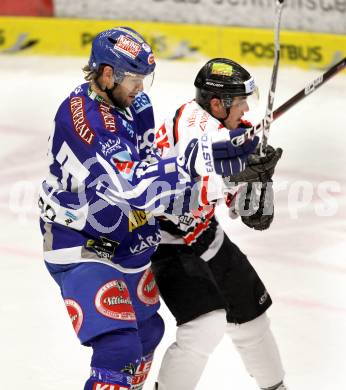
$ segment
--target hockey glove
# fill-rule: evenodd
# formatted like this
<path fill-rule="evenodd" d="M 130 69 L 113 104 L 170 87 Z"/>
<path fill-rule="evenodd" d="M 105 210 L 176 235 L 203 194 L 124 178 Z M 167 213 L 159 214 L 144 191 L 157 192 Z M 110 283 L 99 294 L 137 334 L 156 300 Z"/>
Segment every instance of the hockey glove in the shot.
<path fill-rule="evenodd" d="M 249 227 L 258 230 L 264 230 L 268 229 L 272 222 L 274 217 L 274 195 L 271 181 L 264 183 L 259 183 L 255 184 L 249 183 L 238 194 L 239 198 L 238 203 L 239 210 L 238 211 L 241 216 L 242 222 Z"/>
<path fill-rule="evenodd" d="M 256 153 L 249 155 L 246 165 L 246 169 L 239 173 L 239 174 L 228 177 L 224 180 L 226 184 L 231 183 L 248 182 L 246 183 L 262 182 L 264 183 L 272 179 L 276 166 L 278 162 L 281 157 L 283 152 L 281 148 L 274 149 L 272 146 L 268 145 L 265 150 L 265 156 L 261 157 L 259 154 L 259 147 L 257 148 Z"/>
<path fill-rule="evenodd" d="M 229 131 L 223 131 L 216 133 L 208 134 L 206 133 L 201 136 L 199 140 L 193 139 L 188 145 L 185 151 L 185 158 L 187 162 L 187 167 L 192 177 L 202 176 L 208 176 L 214 174 L 220 175 L 224 177 L 238 174 L 245 169 L 246 162 L 250 154 L 254 152 L 259 141 L 258 136 L 251 140 L 247 140 L 243 145 L 235 146 L 231 143 L 231 138 L 241 135 L 246 131 L 243 127 L 235 130 Z"/>

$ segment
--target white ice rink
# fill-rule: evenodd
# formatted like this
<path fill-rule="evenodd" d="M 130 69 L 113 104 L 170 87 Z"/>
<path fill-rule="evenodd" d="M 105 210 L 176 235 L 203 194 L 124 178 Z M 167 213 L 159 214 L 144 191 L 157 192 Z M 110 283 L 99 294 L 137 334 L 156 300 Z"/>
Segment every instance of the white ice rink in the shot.
<path fill-rule="evenodd" d="M 247 255 L 267 286 L 275 303 L 269 312 L 285 366 L 287 383 L 291 390 L 346 390 L 346 116 L 346 73 L 338 75 L 285 114 L 272 125 L 270 143 L 283 148 L 284 153 L 276 172 L 276 197 L 275 220 L 269 230 L 264 232 L 251 231 L 238 220 L 230 221 L 224 216 L 227 232 Z M 83 59 L 44 58 L 0 56 L 0 167 L 0 213 L 1 217 L 0 234 L 0 389 L 53 390 L 81 390 L 88 373 L 90 350 L 80 346 L 75 336 L 58 289 L 43 264 L 36 206 L 37 188 L 46 171 L 47 138 L 51 130 L 54 114 L 60 103 L 75 86 L 82 82 Z M 181 103 L 194 96 L 193 78 L 202 63 L 175 63 L 160 61 L 151 93 L 158 123 Z M 225 338 L 212 357 L 200 383 L 199 390 L 256 390 L 256 385 L 247 375 L 229 340 Z M 275 107 L 282 103 L 322 72 L 282 68 L 279 73 Z M 163 306 L 161 312 L 166 322 L 167 332 L 157 351 L 155 362 L 145 389 L 151 390 L 163 352 L 174 338 L 175 322 Z M 261 88 L 261 114 L 266 102 L 271 68 L 250 68 Z"/>

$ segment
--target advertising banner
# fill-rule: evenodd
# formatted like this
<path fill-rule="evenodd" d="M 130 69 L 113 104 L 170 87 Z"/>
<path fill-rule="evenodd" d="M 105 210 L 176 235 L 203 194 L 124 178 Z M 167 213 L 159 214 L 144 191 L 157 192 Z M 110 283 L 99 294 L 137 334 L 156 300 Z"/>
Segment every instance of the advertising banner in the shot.
<path fill-rule="evenodd" d="M 229 26 L 260 27 L 269 28 L 273 26 L 275 0 L 129 0 L 72 0 L 55 0 L 55 12 L 57 17 L 74 17 L 94 19 L 115 19 L 138 20 L 184 23 L 225 25 Z M 283 29 L 333 33 L 346 34 L 346 0 L 286 0 L 282 23 Z"/>
<path fill-rule="evenodd" d="M 273 31 L 269 29 L 238 28 L 184 24 L 178 24 L 147 22 L 131 22 L 122 20 L 106 21 L 100 21 L 69 19 L 35 18 L 12 18 L 0 17 L 0 53 L 76 56 L 84 56 L 87 60 L 90 50 L 91 41 L 99 31 L 116 26 L 127 25 L 141 32 L 152 46 L 157 58 L 189 60 L 203 60 L 215 57 L 229 57 L 238 62 L 256 65 L 272 65 L 274 56 Z M 346 36 L 338 35 L 288 31 L 283 31 L 281 35 L 281 63 L 306 68 L 324 68 L 346 56 Z"/>
<path fill-rule="evenodd" d="M 53 16 L 53 0 L 1 0 L 0 3 L 0 15 L 17 16 Z"/>

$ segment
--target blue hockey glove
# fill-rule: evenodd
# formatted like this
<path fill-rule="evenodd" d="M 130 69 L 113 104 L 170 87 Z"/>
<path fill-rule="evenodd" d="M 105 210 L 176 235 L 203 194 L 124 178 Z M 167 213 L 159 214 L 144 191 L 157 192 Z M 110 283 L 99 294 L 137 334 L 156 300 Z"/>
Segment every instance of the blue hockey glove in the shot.
<path fill-rule="evenodd" d="M 246 168 L 246 162 L 249 155 L 254 152 L 259 141 L 258 136 L 251 140 L 247 140 L 242 146 L 234 146 L 231 141 L 231 138 L 241 135 L 247 130 L 243 128 L 239 128 L 231 131 L 221 131 L 217 133 L 204 134 L 198 139 L 193 139 L 188 145 L 185 151 L 185 157 L 187 161 L 187 167 L 192 177 L 203 176 L 208 176 L 214 174 L 220 175 L 224 177 L 237 174 Z"/>

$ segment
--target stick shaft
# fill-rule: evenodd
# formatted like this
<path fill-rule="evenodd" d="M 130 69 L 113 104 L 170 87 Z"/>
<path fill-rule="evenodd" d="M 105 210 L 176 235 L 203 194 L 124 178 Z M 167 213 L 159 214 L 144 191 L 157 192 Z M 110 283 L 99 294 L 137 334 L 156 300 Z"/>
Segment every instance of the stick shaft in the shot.
<path fill-rule="evenodd" d="M 315 91 L 326 82 L 334 76 L 341 71 L 346 68 L 346 57 L 333 66 L 320 76 L 311 82 L 306 85 L 304 89 L 301 90 L 280 106 L 268 116 L 262 119 L 262 121 L 255 126 L 247 130 L 243 135 L 236 137 L 232 138 L 231 141 L 234 146 L 239 146 L 243 144 L 247 139 L 252 137 L 262 131 L 265 126 L 278 118 L 286 112 L 292 107 L 296 104 Z"/>
<path fill-rule="evenodd" d="M 304 98 L 312 93 L 321 86 L 327 81 L 335 75 L 341 71 L 346 68 L 346 57 L 340 61 L 329 69 L 324 73 L 308 84 L 301 90 L 280 106 L 273 112 L 273 120 L 275 120 L 283 114 L 289 109 Z"/>
<path fill-rule="evenodd" d="M 280 59 L 280 43 L 281 17 L 283 6 L 284 0 L 276 0 L 276 15 L 275 19 L 274 40 L 274 61 L 269 90 L 266 112 L 265 117 L 271 117 L 273 110 L 277 79 L 278 72 Z M 270 126 L 271 122 L 268 121 L 263 128 L 263 133 L 261 147 L 261 155 L 263 155 L 263 152 L 267 144 L 269 133 Z"/>

